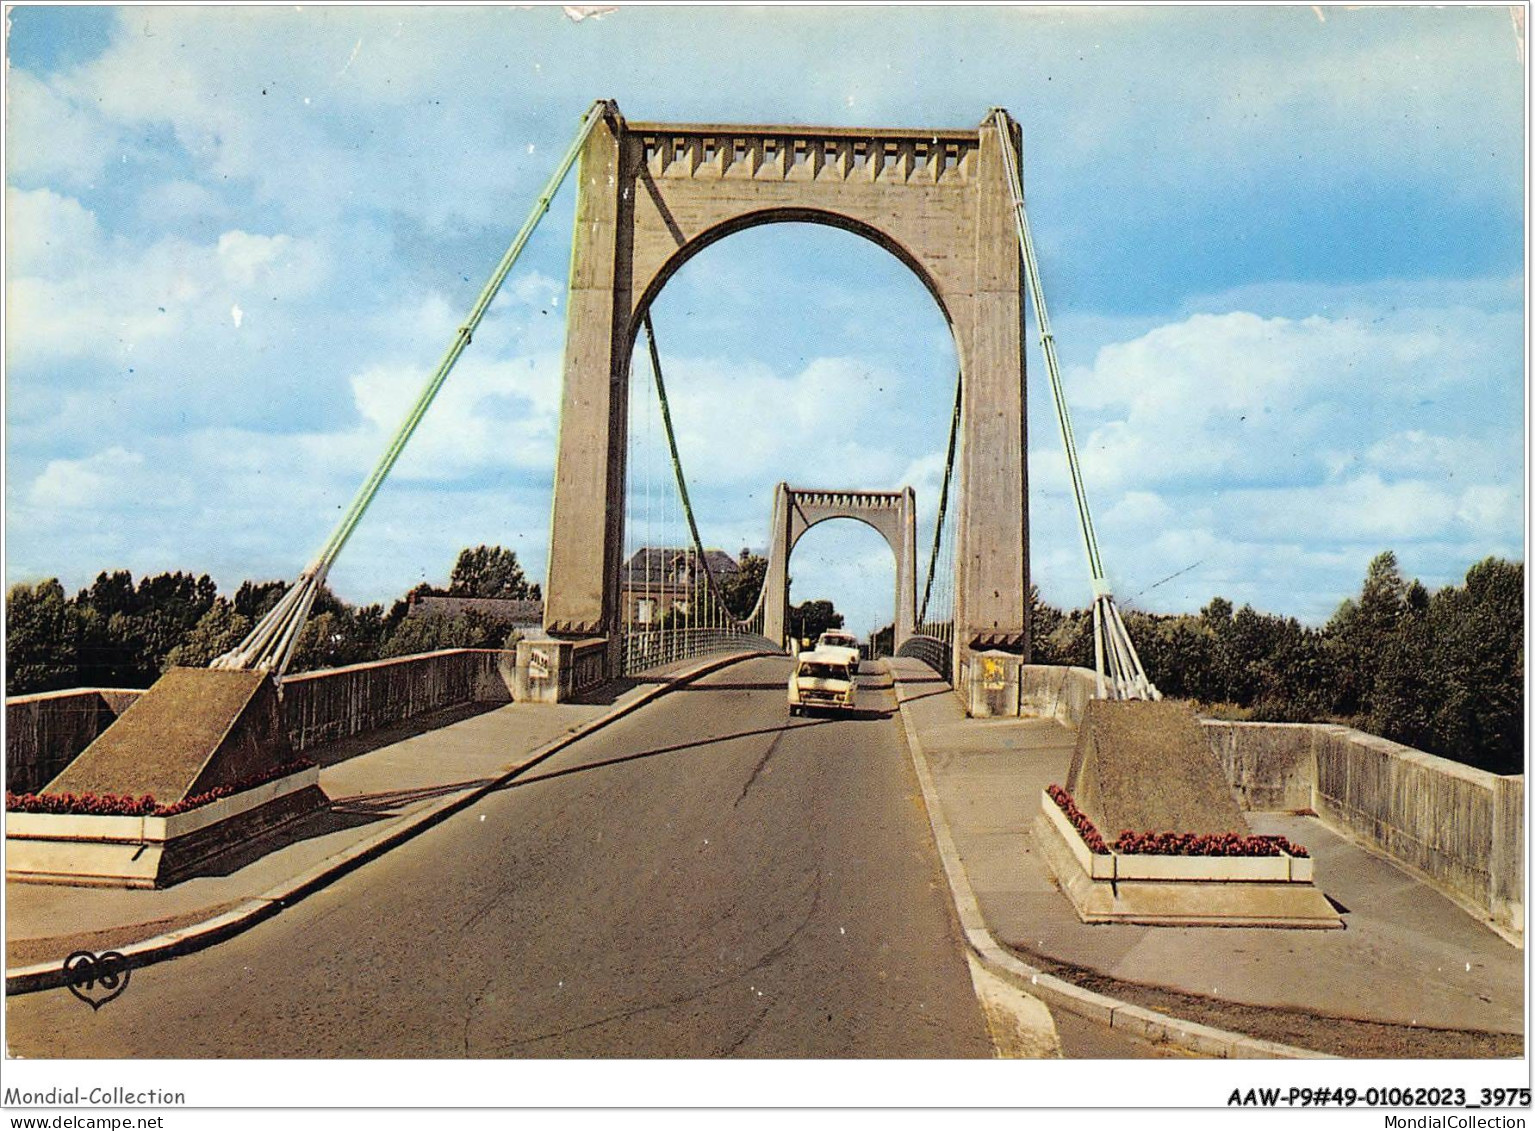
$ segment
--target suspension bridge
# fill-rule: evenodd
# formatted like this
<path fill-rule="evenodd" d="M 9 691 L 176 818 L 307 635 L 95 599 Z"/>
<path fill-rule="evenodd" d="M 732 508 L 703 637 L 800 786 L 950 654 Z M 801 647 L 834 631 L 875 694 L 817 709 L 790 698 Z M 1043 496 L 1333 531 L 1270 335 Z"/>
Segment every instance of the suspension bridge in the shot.
<path fill-rule="evenodd" d="M 605 100 L 593 106 L 418 397 L 330 536 L 267 617 L 208 670 L 175 668 L 147 692 L 87 689 L 36 697 L 30 743 L 63 747 L 96 725 L 7 817 L 7 880 L 9 947 L 48 959 L 8 974 L 10 1040 L 24 1056 L 813 1056 L 1162 1055 L 1164 1040 L 1223 1055 L 1291 1056 L 1303 1052 L 1084 992 L 1022 961 L 1035 949 L 1066 967 L 1200 996 L 1213 965 L 1242 1012 L 1273 1005 L 1313 1048 L 1339 1051 L 1336 1002 L 1349 993 L 1372 1028 L 1344 1056 L 1412 1046 L 1416 1055 L 1518 1055 L 1524 966 L 1502 939 L 1523 941 L 1523 776 L 1500 778 L 1350 732 L 1202 730 L 1186 707 L 1159 703 L 1116 605 L 1094 529 L 1025 202 L 1019 126 L 999 108 L 972 130 L 883 130 L 631 122 Z M 818 481 L 772 485 L 760 565 L 747 572 L 708 538 L 682 456 L 651 305 L 676 271 L 703 248 L 752 226 L 786 222 L 831 224 L 882 246 L 919 277 L 949 322 L 957 357 L 941 484 L 926 527 L 911 485 Z M 518 642 L 513 677 L 468 649 L 295 676 L 287 671 L 314 600 L 562 186 L 574 172 L 576 203 L 543 636 Z M 790 557 L 807 530 L 843 518 L 868 524 L 892 550 L 894 658 L 856 676 L 865 708 L 836 721 L 784 717 Z M 1028 488 L 1025 445 L 1024 306 L 1032 305 L 1093 595 L 1094 671 L 1029 666 Z M 1252 823 L 1253 857 L 1204 863 L 1090 849 L 1080 822 L 1051 793 L 1076 775 L 1083 805 L 1219 800 L 1224 830 Z M 176 977 L 135 976 L 136 1012 L 30 991 L 74 984 L 69 963 L 127 939 L 125 971 L 223 943 L 178 965 Z M 1307 952 L 1305 976 L 1274 980 L 1296 949 L 1259 931 L 1179 932 L 1131 960 L 1087 922 L 1334 927 Z M 1122 739 L 1138 715 L 1193 738 L 1178 748 Z M 1452 949 L 1477 956 L 1460 977 L 1402 980 Z M 1322 898 L 1312 861 L 1288 836 L 1313 843 L 1345 899 Z M 426 688 L 450 685 L 451 706 L 504 705 L 446 721 Z M 1216 740 L 1246 778 L 1224 783 Z M 1152 1046 L 1119 1028 L 1124 1019 L 1156 1038 Z M 403 739 L 389 725 L 431 716 Z"/>
<path fill-rule="evenodd" d="M 893 620 L 897 653 L 920 657 L 959 689 L 1026 661 L 1029 651 L 1027 476 L 1024 447 L 1023 291 L 1031 297 L 1092 584 L 1098 697 L 1155 699 L 1107 581 L 1089 509 L 1024 199 L 1018 124 L 998 108 L 975 131 L 858 130 L 628 122 L 610 101 L 592 106 L 524 222 L 375 467 L 312 562 L 243 642 L 213 662 L 214 669 L 266 671 L 280 684 L 316 595 L 572 169 L 579 165 L 560 429 L 545 612 L 546 640 L 519 645 L 520 686 L 534 698 L 557 699 L 597 683 L 713 651 L 785 647 L 788 559 L 798 538 L 818 521 L 852 517 L 884 535 L 897 564 Z M 701 535 L 680 454 L 650 305 L 675 271 L 701 249 L 746 227 L 781 222 L 827 223 L 865 236 L 903 260 L 934 295 L 954 333 L 959 358 L 942 483 L 919 586 L 915 499 L 910 489 L 876 490 L 850 483 L 775 488 L 766 578 L 752 600 L 724 592 L 720 572 L 732 564 Z M 630 372 L 642 336 L 650 380 Z M 985 695 L 971 695 L 972 710 L 987 713 Z"/>

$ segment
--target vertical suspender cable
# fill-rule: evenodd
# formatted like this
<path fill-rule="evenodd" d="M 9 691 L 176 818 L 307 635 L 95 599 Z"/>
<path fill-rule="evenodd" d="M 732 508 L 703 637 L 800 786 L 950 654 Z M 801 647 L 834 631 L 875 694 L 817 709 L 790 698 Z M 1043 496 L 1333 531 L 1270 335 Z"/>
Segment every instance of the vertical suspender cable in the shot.
<path fill-rule="evenodd" d="M 962 374 L 957 378 L 955 399 L 951 417 L 951 424 L 945 460 L 945 468 L 935 522 L 934 538 L 922 601 L 917 618 L 917 626 L 925 623 L 941 546 L 943 528 L 955 459 L 956 449 L 962 410 L 963 380 Z"/>
<path fill-rule="evenodd" d="M 674 431 L 658 351 L 655 340 L 651 318 L 647 312 L 642 323 L 655 382 L 663 426 L 668 445 L 673 470 L 693 549 L 705 575 L 708 591 L 713 593 L 717 602 L 723 604 L 719 597 L 717 583 L 713 570 L 703 546 L 691 504 Z"/>

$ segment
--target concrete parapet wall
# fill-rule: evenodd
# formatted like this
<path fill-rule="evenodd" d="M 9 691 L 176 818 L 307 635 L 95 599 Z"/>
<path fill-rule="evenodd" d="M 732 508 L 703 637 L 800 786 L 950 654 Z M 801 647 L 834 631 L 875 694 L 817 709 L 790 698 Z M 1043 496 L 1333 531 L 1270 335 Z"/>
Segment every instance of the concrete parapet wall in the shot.
<path fill-rule="evenodd" d="M 1052 718 L 1074 729 L 1080 724 L 1088 703 L 1096 694 L 1096 673 L 1085 668 L 1044 665 L 1022 665 L 1019 670 L 1019 715 Z"/>
<path fill-rule="evenodd" d="M 20 793 L 37 791 L 56 776 L 134 701 L 143 693 L 135 689 L 110 689 L 86 688 L 55 691 L 14 697 L 6 699 L 6 789 Z"/>
<path fill-rule="evenodd" d="M 505 674 L 508 654 L 499 651 L 455 649 L 300 674 L 284 679 L 282 708 L 293 749 L 297 752 L 445 708 L 471 702 L 511 702 L 511 694 Z"/>
<path fill-rule="evenodd" d="M 1522 940 L 1524 856 L 1523 775 L 1501 776 L 1338 725 L 1251 723 L 1204 720 L 1205 732 L 1244 808 L 1251 810 L 1313 810 L 1328 825 L 1387 856 L 1487 920 L 1507 936 Z"/>
<path fill-rule="evenodd" d="M 1493 795 L 1495 775 L 1343 727 L 1319 726 L 1316 730 L 1316 811 L 1327 821 L 1421 873 L 1446 892 L 1491 915 L 1490 861 L 1493 843 Z"/>
<path fill-rule="evenodd" d="M 1524 775 L 1498 776 L 1494 779 L 1492 851 L 1490 855 L 1490 899 L 1492 920 L 1510 932 L 1522 932 L 1525 917 L 1524 910 L 1525 847 L 1524 826 Z"/>
<path fill-rule="evenodd" d="M 511 652 L 458 649 L 293 675 L 283 682 L 282 713 L 295 752 L 434 711 L 471 702 L 511 702 Z M 6 788 L 15 792 L 36 792 L 57 776 L 143 692 L 136 689 L 72 689 L 10 698 L 6 702 Z"/>

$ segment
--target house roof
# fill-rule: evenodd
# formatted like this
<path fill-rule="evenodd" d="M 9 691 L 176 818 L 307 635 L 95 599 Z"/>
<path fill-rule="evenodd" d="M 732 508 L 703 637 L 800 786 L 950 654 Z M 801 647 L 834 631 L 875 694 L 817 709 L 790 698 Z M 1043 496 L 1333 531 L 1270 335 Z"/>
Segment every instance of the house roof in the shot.
<path fill-rule="evenodd" d="M 690 567 L 696 568 L 698 555 L 689 547 L 646 547 L 635 552 L 624 565 L 621 582 L 625 588 L 639 588 L 681 582 L 686 583 Z M 709 549 L 704 552 L 710 570 L 717 580 L 739 572 L 739 566 L 735 559 L 721 550 Z"/>

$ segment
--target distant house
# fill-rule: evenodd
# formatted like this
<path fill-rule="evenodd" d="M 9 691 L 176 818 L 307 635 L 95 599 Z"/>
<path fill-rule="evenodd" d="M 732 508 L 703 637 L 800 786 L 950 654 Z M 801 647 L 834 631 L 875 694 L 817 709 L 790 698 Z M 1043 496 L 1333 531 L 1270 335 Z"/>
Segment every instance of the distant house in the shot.
<path fill-rule="evenodd" d="M 692 548 L 646 548 L 638 551 L 625 563 L 621 577 L 621 607 L 625 623 L 644 625 L 658 622 L 673 609 L 685 614 L 696 585 L 703 581 L 703 564 Z M 738 562 L 724 551 L 710 549 L 703 552 L 717 583 L 739 572 Z"/>
<path fill-rule="evenodd" d="M 472 612 L 491 620 L 522 631 L 541 630 L 543 623 L 543 604 L 541 600 L 494 598 L 482 598 L 426 595 L 414 598 L 409 605 L 407 616 L 416 617 L 439 615 L 449 618 Z"/>

